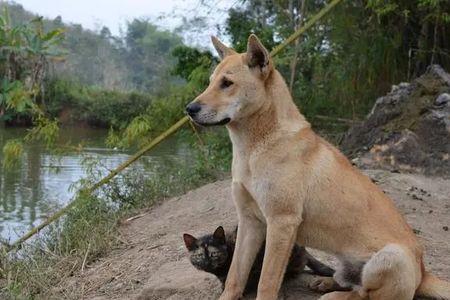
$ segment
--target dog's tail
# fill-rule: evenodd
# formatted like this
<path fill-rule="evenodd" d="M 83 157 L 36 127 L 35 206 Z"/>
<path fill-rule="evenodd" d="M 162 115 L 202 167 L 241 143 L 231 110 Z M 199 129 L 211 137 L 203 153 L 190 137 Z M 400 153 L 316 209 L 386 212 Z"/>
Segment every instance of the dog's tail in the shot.
<path fill-rule="evenodd" d="M 417 296 L 429 297 L 435 299 L 446 300 L 450 300 L 450 282 L 445 281 L 440 279 L 433 275 L 427 272 L 425 272 L 423 279 L 416 292 Z"/>

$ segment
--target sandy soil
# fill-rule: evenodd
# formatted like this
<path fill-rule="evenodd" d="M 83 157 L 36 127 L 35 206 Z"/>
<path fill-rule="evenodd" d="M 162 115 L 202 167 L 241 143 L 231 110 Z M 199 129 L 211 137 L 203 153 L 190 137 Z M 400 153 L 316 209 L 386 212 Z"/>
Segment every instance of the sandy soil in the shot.
<path fill-rule="evenodd" d="M 210 232 L 220 224 L 231 229 L 235 223 L 235 211 L 230 196 L 230 181 L 226 180 L 207 185 L 179 197 L 173 198 L 127 222 L 120 228 L 120 238 L 124 243 L 117 249 L 113 249 L 108 256 L 85 268 L 84 272 L 77 274 L 62 285 L 55 288 L 55 298 L 90 299 L 217 299 L 221 291 L 219 282 L 214 276 L 195 270 L 187 260 L 182 238 L 184 232 L 200 235 Z M 450 226 L 450 180 L 376 170 L 365 171 L 391 196 L 414 229 L 426 247 L 426 266 L 436 274 L 450 280 L 450 232 L 447 226 Z M 309 291 L 306 287 L 313 277 L 308 274 L 304 274 L 284 285 L 280 294 L 280 299 L 317 299 L 320 295 Z M 321 252 L 313 251 L 316 256 L 333 265 L 333 259 Z"/>

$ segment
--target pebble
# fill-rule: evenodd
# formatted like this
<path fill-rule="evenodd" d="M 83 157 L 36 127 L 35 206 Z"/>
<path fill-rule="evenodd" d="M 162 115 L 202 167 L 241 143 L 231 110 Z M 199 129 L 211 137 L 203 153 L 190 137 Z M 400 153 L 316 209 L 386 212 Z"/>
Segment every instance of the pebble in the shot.
<path fill-rule="evenodd" d="M 450 94 L 446 93 L 443 93 L 441 94 L 437 97 L 435 101 L 436 105 L 443 105 L 449 102 L 450 102 Z"/>
<path fill-rule="evenodd" d="M 421 188 L 418 188 L 414 186 L 412 186 L 407 189 L 407 193 L 405 193 L 413 198 L 411 199 L 422 201 L 424 200 L 421 196 L 431 197 L 431 193 Z M 410 192 L 414 192 L 415 193 L 410 193 Z"/>

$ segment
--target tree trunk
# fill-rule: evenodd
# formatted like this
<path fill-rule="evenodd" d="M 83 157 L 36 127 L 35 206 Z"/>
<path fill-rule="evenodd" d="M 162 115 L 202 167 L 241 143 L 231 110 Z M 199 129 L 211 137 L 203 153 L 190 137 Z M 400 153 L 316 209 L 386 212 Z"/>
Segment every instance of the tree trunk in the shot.
<path fill-rule="evenodd" d="M 292 60 L 290 66 L 290 72 L 289 89 L 291 93 L 292 93 L 295 82 L 296 72 L 298 61 L 299 49 L 299 45 L 300 43 L 298 39 L 295 42 L 294 48 L 294 52 Z M 305 1 L 307 0 L 302 0 L 301 3 L 300 8 L 298 9 L 296 14 L 295 15 L 294 6 L 292 5 L 292 0 L 290 0 L 291 16 L 292 18 L 294 30 L 295 31 L 302 26 L 304 18 L 305 10 Z"/>
<path fill-rule="evenodd" d="M 425 21 L 422 25 L 419 38 L 417 44 L 417 48 L 415 58 L 416 62 L 415 65 L 415 69 L 413 73 L 415 75 L 412 77 L 416 77 L 423 73 L 424 69 L 426 68 L 427 60 L 427 52 L 429 36 L 429 21 Z"/>

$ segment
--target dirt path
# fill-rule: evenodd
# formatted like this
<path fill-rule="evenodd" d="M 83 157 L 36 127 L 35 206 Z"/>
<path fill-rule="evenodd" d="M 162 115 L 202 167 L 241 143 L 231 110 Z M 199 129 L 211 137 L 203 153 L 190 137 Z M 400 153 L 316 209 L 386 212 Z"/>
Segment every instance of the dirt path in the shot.
<path fill-rule="evenodd" d="M 83 274 L 78 274 L 55 290 L 59 297 L 81 299 L 217 299 L 220 292 L 220 284 L 213 276 L 196 270 L 190 265 L 186 257 L 181 234 L 187 232 L 198 235 L 210 232 L 219 224 L 231 229 L 235 223 L 234 207 L 230 199 L 230 180 L 225 180 L 207 185 L 179 197 L 171 199 L 152 209 L 139 218 L 134 219 L 121 227 L 120 239 L 124 241 L 122 246 L 86 269 Z M 426 247 L 426 266 L 436 274 L 450 280 L 450 232 L 446 226 L 450 226 L 450 180 L 413 175 L 399 174 L 376 170 L 365 171 L 393 198 Z M 286 284 L 282 289 L 280 299 L 317 299 L 320 295 L 309 292 L 305 287 L 313 276 L 306 274 Z M 333 264 L 333 260 L 322 253 L 314 251 L 316 256 Z"/>

